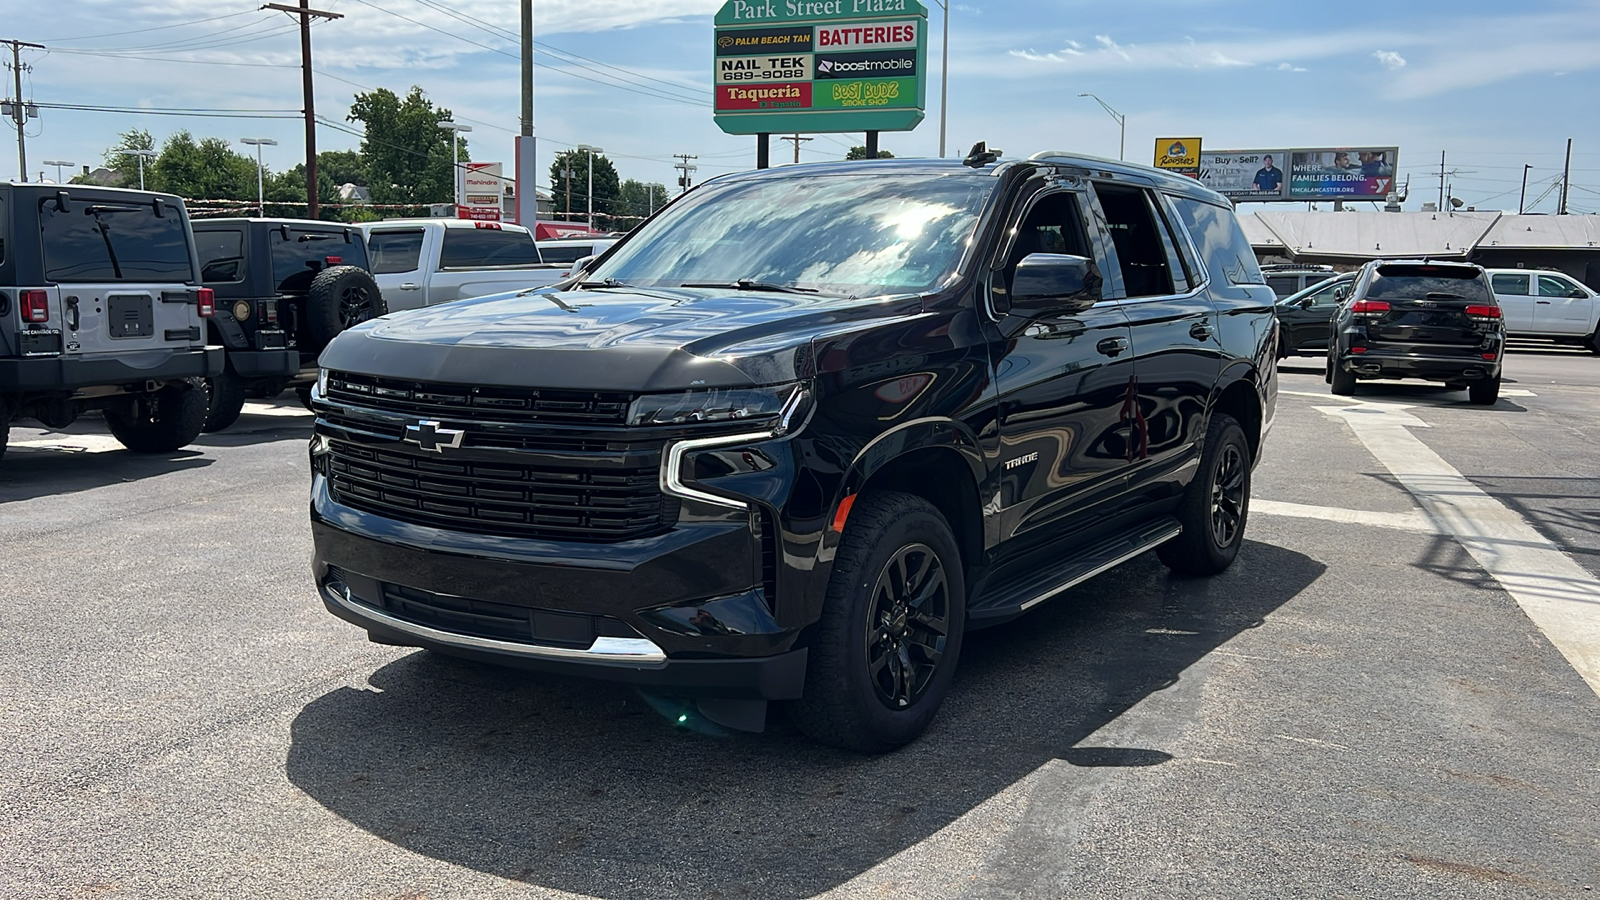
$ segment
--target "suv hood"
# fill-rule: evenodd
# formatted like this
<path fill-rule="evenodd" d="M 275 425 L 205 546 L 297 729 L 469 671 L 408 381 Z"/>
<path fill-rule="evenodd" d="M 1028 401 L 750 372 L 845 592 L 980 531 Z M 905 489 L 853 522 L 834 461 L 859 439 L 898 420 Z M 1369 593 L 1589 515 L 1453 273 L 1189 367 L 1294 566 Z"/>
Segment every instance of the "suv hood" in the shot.
<path fill-rule="evenodd" d="M 320 364 L 328 368 L 394 378 L 469 384 L 627 391 L 633 392 L 780 383 L 813 375 L 809 347 L 812 337 L 860 323 L 920 314 L 921 296 L 891 298 L 880 301 L 715 289 L 650 288 L 640 289 L 609 288 L 594 290 L 507 294 L 472 299 L 386 316 L 340 334 L 321 355 Z"/>

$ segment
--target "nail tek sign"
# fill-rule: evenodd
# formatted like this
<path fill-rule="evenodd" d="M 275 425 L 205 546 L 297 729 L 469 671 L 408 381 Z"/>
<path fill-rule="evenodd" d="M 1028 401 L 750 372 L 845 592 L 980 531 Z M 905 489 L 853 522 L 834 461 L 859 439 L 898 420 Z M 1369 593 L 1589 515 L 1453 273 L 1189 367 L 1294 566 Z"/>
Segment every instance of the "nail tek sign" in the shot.
<path fill-rule="evenodd" d="M 910 131 L 925 117 L 927 8 L 916 0 L 730 0 L 716 16 L 714 54 L 715 122 L 728 134 L 793 132 Z"/>

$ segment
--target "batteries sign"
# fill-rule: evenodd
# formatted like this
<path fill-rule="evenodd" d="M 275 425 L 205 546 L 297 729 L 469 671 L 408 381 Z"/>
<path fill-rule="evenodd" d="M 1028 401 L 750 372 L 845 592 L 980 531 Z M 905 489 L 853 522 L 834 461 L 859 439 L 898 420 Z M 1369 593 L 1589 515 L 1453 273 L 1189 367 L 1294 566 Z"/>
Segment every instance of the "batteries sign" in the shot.
<path fill-rule="evenodd" d="M 714 44 L 715 121 L 727 134 L 912 130 L 924 118 L 926 101 L 927 8 L 915 0 L 736 0 L 726 3 L 716 17 Z"/>

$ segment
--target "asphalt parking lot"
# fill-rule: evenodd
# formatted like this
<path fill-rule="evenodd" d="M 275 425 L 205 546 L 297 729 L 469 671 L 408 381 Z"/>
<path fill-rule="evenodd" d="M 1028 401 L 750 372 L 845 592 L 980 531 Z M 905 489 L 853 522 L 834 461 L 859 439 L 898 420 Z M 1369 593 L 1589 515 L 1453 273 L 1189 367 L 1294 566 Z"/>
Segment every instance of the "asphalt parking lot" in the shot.
<path fill-rule="evenodd" d="M 817 747 L 782 725 L 763 735 L 730 734 L 627 687 L 536 677 L 378 645 L 322 610 L 309 580 L 305 445 L 311 419 L 291 401 L 252 403 L 237 426 L 169 457 L 128 455 L 91 418 L 62 433 L 13 428 L 0 480 L 0 897 L 1085 897 L 1594 897 L 1600 880 L 1600 356 L 1518 347 L 1498 406 L 1487 410 L 1426 384 L 1365 385 L 1354 400 L 1329 396 L 1316 359 L 1287 362 L 1277 421 L 1256 478 L 1247 547 L 1232 570 L 1211 581 L 1174 578 L 1149 554 L 1049 602 L 1027 618 L 969 639 L 955 692 L 927 737 L 899 753 L 870 759 Z"/>

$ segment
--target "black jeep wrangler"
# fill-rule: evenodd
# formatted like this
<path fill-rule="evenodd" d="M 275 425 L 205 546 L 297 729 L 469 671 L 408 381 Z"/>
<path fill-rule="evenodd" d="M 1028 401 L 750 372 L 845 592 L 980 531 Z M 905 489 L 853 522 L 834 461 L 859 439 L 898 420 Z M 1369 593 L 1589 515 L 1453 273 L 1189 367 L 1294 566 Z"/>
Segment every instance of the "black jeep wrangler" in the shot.
<path fill-rule="evenodd" d="M 184 203 L 175 195 L 74 185 L 0 183 L 0 453 L 4 453 L 10 421 L 33 418 L 49 428 L 66 428 L 83 412 L 102 410 L 111 433 L 131 451 L 170 453 L 198 437 L 207 411 L 201 380 L 223 371 L 223 350 L 207 345 L 205 324 L 215 311 L 212 290 L 202 287 Z"/>
<path fill-rule="evenodd" d="M 359 228 L 332 221 L 249 218 L 196 219 L 192 224 L 204 284 L 215 292 L 218 313 L 211 323 L 212 340 L 227 349 L 227 369 L 209 382 L 210 404 L 205 431 L 225 429 L 237 419 L 247 396 L 269 397 L 296 383 L 310 389 L 317 354 L 343 329 L 387 312 L 380 292 L 370 273 L 364 238 Z"/>
<path fill-rule="evenodd" d="M 1228 201 L 1195 181 L 1132 165 L 1053 152 L 1003 163 L 980 145 L 966 160 L 903 160 L 797 166 L 725 176 L 690 191 L 625 239 L 578 282 L 403 313 L 341 333 L 321 356 L 311 457 L 315 580 L 325 606 L 381 642 L 632 683 L 697 697 L 702 714 L 731 727 L 760 729 L 770 701 L 783 701 L 807 734 L 837 746 L 879 752 L 911 741 L 927 727 L 950 686 L 966 631 L 1015 618 L 1068 588 L 1150 549 L 1176 572 L 1210 575 L 1228 567 L 1243 544 L 1252 478 L 1276 406 L 1274 299 Z"/>

